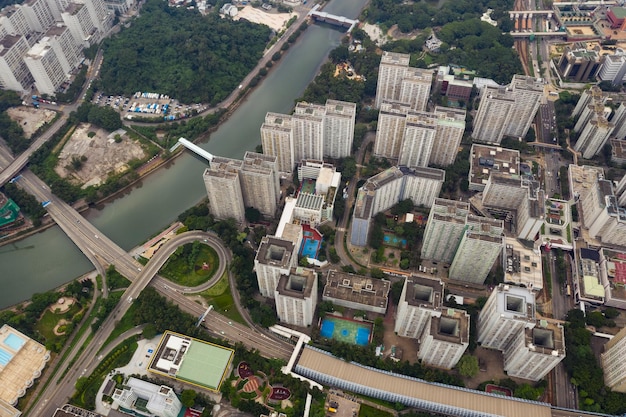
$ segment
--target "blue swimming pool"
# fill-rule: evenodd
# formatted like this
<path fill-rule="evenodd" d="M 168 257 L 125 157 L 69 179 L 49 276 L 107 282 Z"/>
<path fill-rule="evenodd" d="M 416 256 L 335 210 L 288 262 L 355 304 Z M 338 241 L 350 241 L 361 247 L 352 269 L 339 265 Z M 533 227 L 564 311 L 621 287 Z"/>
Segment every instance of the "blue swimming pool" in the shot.
<path fill-rule="evenodd" d="M 10 348 L 15 351 L 17 351 L 25 344 L 25 340 L 24 340 L 20 337 L 12 333 L 11 333 L 4 339 L 3 343 Z"/>
<path fill-rule="evenodd" d="M 12 359 L 13 355 L 5 350 L 0 348 L 0 365 L 2 366 L 6 366 L 11 359 Z"/>

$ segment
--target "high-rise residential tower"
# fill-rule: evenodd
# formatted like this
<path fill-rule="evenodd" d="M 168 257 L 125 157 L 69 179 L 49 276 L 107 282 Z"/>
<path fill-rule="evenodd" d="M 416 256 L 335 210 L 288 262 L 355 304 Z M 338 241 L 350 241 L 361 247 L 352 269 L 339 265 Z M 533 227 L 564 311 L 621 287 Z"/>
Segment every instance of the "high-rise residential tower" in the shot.
<path fill-rule="evenodd" d="M 23 58 L 30 47 L 24 35 L 5 35 L 0 41 L 0 88 L 10 90 L 21 92 L 29 90 L 34 80 Z"/>
<path fill-rule="evenodd" d="M 354 103 L 328 99 L 325 106 L 324 129 L 324 156 L 337 159 L 352 155 L 352 146 L 354 135 L 354 131 L 356 111 L 356 104 Z"/>
<path fill-rule="evenodd" d="M 604 352 L 601 356 L 601 361 L 604 374 L 604 379 L 605 383 L 611 390 L 623 393 L 626 393 L 626 362 L 624 359 L 626 356 L 626 328 L 622 328 L 604 347 Z"/>
<path fill-rule="evenodd" d="M 407 54 L 396 53 L 384 51 L 381 60 L 379 68 L 376 98 L 376 108 L 379 108 L 384 100 L 397 100 L 400 95 L 401 85 L 406 69 L 409 65 L 411 55 Z"/>
<path fill-rule="evenodd" d="M 261 141 L 264 154 L 277 157 L 277 164 L 280 172 L 291 172 L 295 165 L 293 146 L 292 116 L 269 112 L 265 116 L 265 121 L 262 125 L 260 130 L 261 134 Z"/>
<path fill-rule="evenodd" d="M 514 74 L 510 85 L 515 97 L 515 105 L 505 132 L 505 135 L 521 138 L 525 136 L 536 114 L 543 96 L 544 84 L 542 79 L 516 74 Z"/>
<path fill-rule="evenodd" d="M 405 132 L 407 119 L 407 114 L 413 110 L 408 105 L 397 102 L 392 102 L 386 101 L 381 104 L 373 153 L 377 156 L 392 159 L 398 159 L 399 157 Z"/>
<path fill-rule="evenodd" d="M 449 278 L 457 280 L 480 284 L 484 282 L 495 261 L 502 252 L 504 245 L 504 237 L 503 233 L 504 227 L 503 221 L 499 220 L 469 215 L 466 222 L 466 227 L 461 238 L 460 242 L 449 270 Z"/>
<path fill-rule="evenodd" d="M 418 353 L 418 357 L 424 363 L 436 367 L 446 369 L 452 369 L 461 358 L 469 345 L 470 321 L 470 315 L 465 311 L 449 308 L 442 309 L 440 315 L 436 316 L 430 316 L 420 339 L 420 345 Z"/>
<path fill-rule="evenodd" d="M 394 331 L 400 336 L 414 338 L 419 338 L 427 324 L 429 319 L 433 315 L 440 315 L 440 308 L 443 302 L 444 290 L 444 283 L 437 279 L 431 279 L 414 275 L 405 280 L 403 288 L 398 304 Z"/>
<path fill-rule="evenodd" d="M 472 137 L 479 141 L 489 143 L 496 144 L 500 143 L 506 131 L 515 108 L 515 98 L 514 94 L 509 88 L 485 86 L 482 91 L 479 107 L 474 121 L 473 128 Z"/>
<path fill-rule="evenodd" d="M 318 287 L 318 280 L 316 272 L 306 268 L 298 267 L 291 269 L 289 275 L 281 275 L 274 293 L 276 305 L 277 314 L 281 322 L 297 326 L 304 327 L 311 325 L 313 321 L 313 317 L 317 303 Z"/>
<path fill-rule="evenodd" d="M 465 228 L 466 219 L 470 211 L 469 204 L 465 202 L 436 198 L 431 209 L 425 231 L 422 245 L 421 258 L 440 262 L 451 263 L 457 248 L 463 235 Z"/>
<path fill-rule="evenodd" d="M 420 111 L 407 114 L 406 119 L 406 124 L 399 156 L 399 165 L 406 166 L 410 168 L 423 167 L 427 167 L 428 165 L 433 145 L 436 139 L 437 121 L 436 114 Z"/>
<path fill-rule="evenodd" d="M 448 166 L 454 163 L 465 129 L 466 110 L 461 109 L 436 106 L 434 113 L 437 117 L 435 137 L 428 164 L 443 167 Z"/>
<path fill-rule="evenodd" d="M 297 266 L 298 259 L 296 246 L 292 241 L 273 236 L 264 236 L 261 241 L 254 260 L 254 269 L 256 273 L 259 289 L 262 296 L 273 298 L 281 275 L 288 275 L 291 269 Z"/>
<path fill-rule="evenodd" d="M 245 220 L 245 209 L 242 194 L 241 185 L 239 177 L 240 173 L 238 169 L 227 164 L 223 164 L 218 167 L 205 169 L 203 177 L 209 201 L 209 208 L 211 213 L 218 219 L 225 219 L 232 218 L 241 223 Z"/>

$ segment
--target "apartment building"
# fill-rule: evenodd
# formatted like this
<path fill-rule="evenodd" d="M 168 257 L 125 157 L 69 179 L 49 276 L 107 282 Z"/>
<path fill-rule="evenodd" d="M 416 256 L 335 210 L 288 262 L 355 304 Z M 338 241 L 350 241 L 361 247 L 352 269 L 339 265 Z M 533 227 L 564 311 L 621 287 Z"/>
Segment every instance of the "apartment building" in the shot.
<path fill-rule="evenodd" d="M 478 332 L 478 341 L 483 347 L 505 351 L 519 334 L 528 329 L 534 328 L 536 323 L 535 314 L 535 300 L 534 293 L 528 289 L 515 286 L 499 284 L 492 292 L 479 315 L 477 328 Z"/>
<path fill-rule="evenodd" d="M 264 236 L 261 241 L 254 260 L 254 271 L 256 272 L 259 289 L 262 296 L 266 297 L 273 298 L 281 275 L 288 275 L 290 270 L 296 267 L 298 261 L 297 248 L 292 241 L 274 236 Z"/>
<path fill-rule="evenodd" d="M 535 381 L 539 381 L 565 358 L 565 344 L 564 329 L 560 324 L 550 323 L 545 320 L 540 320 L 537 326 L 533 328 L 525 328 L 517 334 L 503 352 L 504 362 L 504 369 L 508 376 Z"/>
<path fill-rule="evenodd" d="M 0 39 L 0 88 L 20 92 L 29 91 L 34 80 L 23 58 L 30 48 L 30 47 L 24 35 L 7 35 Z"/>
<path fill-rule="evenodd" d="M 424 167 L 428 166 L 432 149 L 436 140 L 437 122 L 437 117 L 435 114 L 421 111 L 407 114 L 406 119 L 406 123 L 399 154 L 399 165 L 406 166 L 410 168 Z"/>
<path fill-rule="evenodd" d="M 421 258 L 439 262 L 451 263 L 453 259 L 463 234 L 467 217 L 470 212 L 470 207 L 468 203 L 459 201 L 436 198 L 430 211 L 424 234 L 424 238 L 422 243 Z"/>
<path fill-rule="evenodd" d="M 352 155 L 352 149 L 356 112 L 356 104 L 354 103 L 328 99 L 325 106 L 324 129 L 324 156 L 336 159 L 346 157 Z"/>
<path fill-rule="evenodd" d="M 398 303 L 394 331 L 400 336 L 412 338 L 416 339 L 420 337 L 429 322 L 430 317 L 434 315 L 440 315 L 444 291 L 444 283 L 440 280 L 413 275 L 409 278 L 405 279 L 403 289 Z"/>
<path fill-rule="evenodd" d="M 245 208 L 242 196 L 242 191 L 239 170 L 234 167 L 224 164 L 216 168 L 207 168 L 204 172 L 203 177 L 209 201 L 209 208 L 212 215 L 218 219 L 226 219 L 231 218 L 240 223 L 245 222 Z"/>
<path fill-rule="evenodd" d="M 606 385 L 612 390 L 617 392 L 626 393 L 626 361 L 623 360 L 626 355 L 626 328 L 624 328 L 604 346 L 604 352 L 601 356 L 601 363 L 604 373 L 604 380 Z"/>
<path fill-rule="evenodd" d="M 443 167 L 453 164 L 457 155 L 465 129 L 466 109 L 451 108 L 436 106 L 434 112 L 437 119 L 435 137 L 429 160 L 428 165 Z"/>
<path fill-rule="evenodd" d="M 384 51 L 381 60 L 379 68 L 376 97 L 376 108 L 380 108 L 383 100 L 396 100 L 400 97 L 401 82 L 405 72 L 409 65 L 411 55 L 407 54 L 396 53 Z"/>
<path fill-rule="evenodd" d="M 260 129 L 262 149 L 264 154 L 273 156 L 277 158 L 277 164 L 280 172 L 291 172 L 296 162 L 294 159 L 293 140 L 292 117 L 288 115 L 279 114 L 279 113 L 268 112 L 265 117 L 265 120 Z"/>
<path fill-rule="evenodd" d="M 408 113 L 412 112 L 410 106 L 399 102 L 383 101 L 379 107 L 380 109 L 373 152 L 375 156 L 380 157 L 397 160 L 399 158 L 406 127 Z"/>
<path fill-rule="evenodd" d="M 500 220 L 468 215 L 465 228 L 449 270 L 449 278 L 451 279 L 479 284 L 483 284 L 486 278 L 498 257 L 502 252 L 504 245 L 504 225 L 502 220 Z"/>
<path fill-rule="evenodd" d="M 514 74 L 510 86 L 515 97 L 515 105 L 504 134 L 511 137 L 524 138 L 536 114 L 543 96 L 544 84 L 543 79 L 522 75 Z"/>
<path fill-rule="evenodd" d="M 304 327 L 310 326 L 313 321 L 313 317 L 317 303 L 318 283 L 317 273 L 310 269 L 298 267 L 291 269 L 289 275 L 281 275 L 274 293 L 278 318 L 281 322 L 297 326 Z"/>
<path fill-rule="evenodd" d="M 418 353 L 418 358 L 425 364 L 436 367 L 446 369 L 452 369 L 460 359 L 469 345 L 470 318 L 468 313 L 462 310 L 449 308 L 441 310 L 441 314 L 437 316 L 430 316 L 420 339 L 420 345 Z"/>
<path fill-rule="evenodd" d="M 65 59 L 62 55 L 59 57 L 48 41 L 43 39 L 31 48 L 23 58 L 25 63 L 34 79 L 37 90 L 42 94 L 54 95 L 62 84 L 70 79 L 64 69 L 60 61 Z"/>
<path fill-rule="evenodd" d="M 516 107 L 515 96 L 512 90 L 507 87 L 497 87 L 485 86 L 482 91 L 479 107 L 473 123 L 473 128 L 472 137 L 479 141 L 492 144 L 499 144 L 508 128 L 511 118 Z"/>

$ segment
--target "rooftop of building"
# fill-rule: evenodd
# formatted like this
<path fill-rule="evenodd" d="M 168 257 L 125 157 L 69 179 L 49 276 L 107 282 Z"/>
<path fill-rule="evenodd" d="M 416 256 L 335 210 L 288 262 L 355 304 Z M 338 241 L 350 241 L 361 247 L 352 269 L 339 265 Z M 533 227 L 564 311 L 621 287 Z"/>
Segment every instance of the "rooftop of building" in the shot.
<path fill-rule="evenodd" d="M 282 275 L 280 276 L 276 290 L 281 296 L 302 299 L 310 298 L 313 291 L 317 291 L 316 285 L 317 279 L 317 273 L 311 269 L 300 267 L 296 268 L 292 268 L 289 275 Z"/>
<path fill-rule="evenodd" d="M 53 36 L 57 36 L 62 34 L 68 29 L 67 26 L 61 25 L 62 24 L 57 24 L 52 26 L 46 31 L 45 36 L 51 37 Z"/>
<path fill-rule="evenodd" d="M 326 111 L 335 115 L 339 115 L 352 116 L 356 114 L 356 103 L 348 102 L 337 100 L 328 99 L 326 102 Z"/>
<path fill-rule="evenodd" d="M 4 56 L 21 38 L 23 36 L 19 35 L 7 35 L 0 39 L 0 56 Z"/>
<path fill-rule="evenodd" d="M 209 177 L 216 178 L 220 178 L 233 180 L 238 178 L 238 171 L 231 166 L 227 164 L 223 164 L 218 166 L 218 168 L 209 168 L 205 169 L 203 177 L 207 178 Z"/>
<path fill-rule="evenodd" d="M 424 83 L 428 83 L 432 82 L 432 78 L 434 73 L 433 70 L 426 69 L 413 67 L 407 67 L 404 73 L 404 80 L 408 80 L 413 81 Z"/>
<path fill-rule="evenodd" d="M 398 167 L 394 166 L 387 169 L 369 178 L 362 187 L 365 191 L 373 191 L 378 189 L 385 185 L 403 177 L 403 173 Z"/>
<path fill-rule="evenodd" d="M 165 331 L 148 365 L 148 371 L 164 376 L 205 388 L 214 391 L 219 391 L 222 382 L 230 366 L 235 350 L 169 331 Z"/>
<path fill-rule="evenodd" d="M 398 166 L 399 169 L 404 175 L 417 177 L 439 181 L 445 181 L 445 171 L 440 169 L 427 167 L 419 167 L 411 168 L 403 166 Z"/>
<path fill-rule="evenodd" d="M 383 100 L 380 106 L 380 114 L 383 114 L 396 116 L 403 117 L 407 114 L 413 111 L 410 105 L 401 102 L 389 100 Z"/>
<path fill-rule="evenodd" d="M 406 301 L 409 305 L 419 307 L 424 307 L 432 309 L 436 309 L 441 306 L 444 289 L 444 284 L 442 280 L 413 275 L 405 281 L 406 292 L 404 301 Z"/>
<path fill-rule="evenodd" d="M 465 344 L 469 343 L 470 317 L 466 311 L 449 308 L 443 308 L 441 316 L 431 317 L 430 334 L 434 339 L 457 344 Z"/>
<path fill-rule="evenodd" d="M 410 54 L 397 53 L 384 51 L 381 60 L 381 64 L 393 65 L 408 66 L 410 61 Z"/>
<path fill-rule="evenodd" d="M 481 97 L 486 97 L 490 99 L 493 99 L 505 101 L 515 102 L 515 97 L 513 92 L 510 88 L 503 86 L 496 86 L 486 85 L 481 92 Z"/>
<path fill-rule="evenodd" d="M 246 151 L 244 155 L 243 161 L 249 163 L 256 165 L 261 165 L 265 163 L 277 163 L 277 157 L 275 156 L 254 152 L 250 151 Z"/>
<path fill-rule="evenodd" d="M 357 194 L 357 195 L 353 217 L 359 219 L 370 219 L 372 216 L 372 210 L 374 197 L 372 193 L 367 191 L 364 187 Z"/>
<path fill-rule="evenodd" d="M 473 143 L 470 154 L 470 183 L 475 183 L 484 186 L 487 182 L 491 173 L 498 173 L 508 177 L 516 176 L 519 185 L 520 161 L 520 151 L 500 147 L 476 144 Z"/>
<path fill-rule="evenodd" d="M 415 111 L 408 114 L 406 118 L 406 125 L 418 126 L 420 127 L 434 129 L 436 128 L 438 118 L 434 113 L 423 111 Z"/>
<path fill-rule="evenodd" d="M 612 284 L 621 288 L 622 292 L 623 292 L 626 285 L 626 252 L 614 250 L 607 248 L 603 248 L 600 253 L 602 259 L 605 261 L 606 271 L 607 277 Z"/>
<path fill-rule="evenodd" d="M 390 288 L 390 282 L 386 280 L 374 279 L 370 277 L 342 272 L 343 271 L 330 270 L 327 275 L 327 278 L 323 293 L 324 298 L 328 297 L 352 302 L 369 306 L 385 308 L 386 309 L 388 301 L 388 295 Z"/>
<path fill-rule="evenodd" d="M 320 195 L 302 192 L 298 195 L 297 200 L 296 207 L 302 209 L 320 211 L 323 207 L 326 199 L 324 195 Z"/>
<path fill-rule="evenodd" d="M 453 108 L 440 106 L 436 106 L 434 112 L 440 118 L 462 122 L 464 123 L 466 118 L 466 110 L 461 108 Z"/>
<path fill-rule="evenodd" d="M 502 317 L 511 318 L 521 318 L 533 321 L 535 320 L 535 297 L 533 292 L 529 289 L 517 286 L 505 284 L 499 284 L 493 291 L 496 298 L 496 307 L 497 311 Z"/>
<path fill-rule="evenodd" d="M 42 370 L 50 357 L 49 353 L 44 346 L 15 329 L 5 324 L 0 329 L 0 400 L 10 405 L 17 402 L 18 399 L 24 395 L 26 391 L 40 375 Z"/>
<path fill-rule="evenodd" d="M 534 328 L 525 328 L 525 343 L 527 347 L 535 353 L 553 356 L 561 356 L 565 355 L 565 346 L 564 329 L 560 324 L 545 320 L 539 320 Z"/>
<path fill-rule="evenodd" d="M 615 139 L 611 139 L 610 142 L 612 150 L 612 159 L 626 160 L 626 140 Z"/>
<path fill-rule="evenodd" d="M 291 262 L 291 257 L 295 255 L 295 244 L 290 240 L 288 240 L 274 236 L 264 236 L 261 241 L 255 259 L 260 264 L 282 268 L 288 268 Z"/>
<path fill-rule="evenodd" d="M 531 290 L 540 291 L 543 287 L 542 262 L 540 254 L 535 253 L 533 249 L 527 247 L 522 244 L 515 238 L 505 238 L 505 255 L 504 282 L 519 285 L 524 285 Z"/>
<path fill-rule="evenodd" d="M 617 19 L 622 19 L 626 18 L 626 9 L 625 7 L 613 6 L 614 7 L 610 7 L 609 9 Z"/>
<path fill-rule="evenodd" d="M 585 298 L 602 301 L 605 296 L 605 290 L 601 280 L 599 267 L 600 255 L 598 251 L 586 248 L 580 248 L 578 251 L 580 270 L 579 283 L 580 291 Z"/>
<path fill-rule="evenodd" d="M 265 121 L 263 125 L 269 127 L 283 127 L 287 128 L 291 126 L 292 121 L 292 117 L 290 115 L 280 114 L 281 113 L 268 112 L 265 117 Z"/>
<path fill-rule="evenodd" d="M 75 14 L 83 8 L 84 4 L 71 2 L 71 4 L 70 2 L 66 8 L 65 7 L 64 13 L 69 13 L 67 14 L 73 15 Z"/>
<path fill-rule="evenodd" d="M 543 92 L 544 88 L 544 83 L 543 79 L 519 74 L 514 74 L 512 79 L 511 84 L 515 89 L 532 90 L 538 92 Z"/>
<path fill-rule="evenodd" d="M 302 117 L 302 116 L 314 118 L 320 118 L 324 116 L 326 112 L 326 107 L 322 105 L 305 102 L 298 102 L 295 107 L 293 117 Z"/>

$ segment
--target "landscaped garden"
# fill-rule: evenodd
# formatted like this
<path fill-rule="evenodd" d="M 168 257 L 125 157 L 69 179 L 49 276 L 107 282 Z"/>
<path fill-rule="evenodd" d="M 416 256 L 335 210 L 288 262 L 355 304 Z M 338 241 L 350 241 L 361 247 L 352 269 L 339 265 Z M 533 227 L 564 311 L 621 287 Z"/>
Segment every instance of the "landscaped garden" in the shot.
<path fill-rule="evenodd" d="M 192 287 L 200 285 L 208 281 L 215 273 L 219 266 L 219 258 L 215 250 L 210 246 L 198 242 L 194 242 L 179 247 L 170 257 L 166 263 L 161 269 L 159 274 L 177 284 Z"/>

